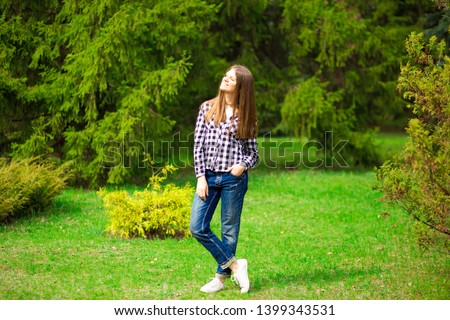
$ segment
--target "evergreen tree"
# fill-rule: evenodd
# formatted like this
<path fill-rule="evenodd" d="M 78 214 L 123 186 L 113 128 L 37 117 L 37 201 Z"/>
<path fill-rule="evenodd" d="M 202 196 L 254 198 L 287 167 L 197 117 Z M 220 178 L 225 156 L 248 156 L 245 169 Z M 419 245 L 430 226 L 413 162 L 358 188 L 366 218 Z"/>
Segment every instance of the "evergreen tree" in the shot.
<path fill-rule="evenodd" d="M 43 154 L 74 163 L 79 181 L 88 183 L 121 182 L 140 174 L 142 151 L 156 152 L 161 140 L 176 131 L 190 137 L 199 104 L 215 95 L 223 71 L 233 63 L 246 64 L 255 75 L 260 134 L 276 131 L 285 134 L 306 135 L 325 144 L 333 145 L 326 133 L 332 131 L 334 141 L 350 141 L 343 149 L 345 161 L 352 165 L 371 165 L 377 158 L 372 145 L 373 132 L 369 130 L 385 123 L 395 124 L 405 117 L 405 102 L 395 93 L 396 79 L 404 54 L 402 41 L 411 30 L 422 29 L 426 12 L 432 12 L 429 0 L 344 0 L 270 0 L 225 1 L 221 0 L 111 0 L 24 1 L 0 0 L 2 11 L 0 24 L 0 154 L 19 157 Z M 429 15 L 426 27 L 441 29 L 446 20 L 440 15 Z"/>
<path fill-rule="evenodd" d="M 411 28 L 418 28 L 423 22 L 420 18 L 427 7 L 422 0 L 409 1 L 408 4 L 394 0 L 382 1 L 338 1 L 316 0 L 296 1 L 286 0 L 284 4 L 283 21 L 282 27 L 287 34 L 290 53 L 288 74 L 292 77 L 291 86 L 281 107 L 282 120 L 280 128 L 321 141 L 323 145 L 331 145 L 330 137 L 335 141 L 348 141 L 347 145 L 342 150 L 342 156 L 349 165 L 365 165 L 378 163 L 378 157 L 374 148 L 374 131 L 369 130 L 405 114 L 403 112 L 404 103 L 395 94 L 395 76 L 398 72 L 403 56 L 402 42 Z M 326 133 L 332 131 L 332 135 Z"/>
<path fill-rule="evenodd" d="M 149 141 L 155 146 L 158 139 L 171 131 L 174 121 L 166 116 L 166 110 L 185 82 L 192 64 L 189 60 L 193 50 L 201 45 L 200 39 L 203 31 L 215 16 L 215 7 L 199 0 L 155 0 L 151 1 L 139 0 L 85 0 L 47 1 L 39 5 L 34 1 L 13 1 L 4 0 L 2 4 L 3 14 L 0 23 L 2 43 L 0 88 L 3 100 L 1 108 L 8 115 L 1 125 L 3 151 L 9 151 L 16 157 L 31 156 L 35 154 L 55 155 L 74 162 L 81 181 L 97 183 L 99 178 L 112 182 L 120 182 L 131 173 L 133 166 L 127 166 L 128 158 L 135 162 L 146 148 Z"/>

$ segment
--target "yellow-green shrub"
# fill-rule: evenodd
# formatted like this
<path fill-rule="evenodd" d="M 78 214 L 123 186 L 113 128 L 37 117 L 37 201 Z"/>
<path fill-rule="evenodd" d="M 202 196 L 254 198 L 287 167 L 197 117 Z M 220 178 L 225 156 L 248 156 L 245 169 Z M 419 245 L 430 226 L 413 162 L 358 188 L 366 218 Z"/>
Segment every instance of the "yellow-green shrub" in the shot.
<path fill-rule="evenodd" d="M 168 172 L 172 172 L 176 169 L 170 165 L 163 168 L 163 178 L 159 175 L 153 175 L 150 179 L 150 184 L 148 188 L 143 191 L 135 191 L 131 196 L 126 190 L 107 192 L 104 188 L 98 192 L 102 198 L 105 209 L 110 218 L 107 230 L 110 233 L 124 238 L 137 237 L 149 238 L 156 237 L 183 237 L 190 236 L 189 226 L 190 212 L 194 189 L 188 184 L 182 187 L 169 184 L 165 186 L 161 186 L 160 182 L 164 181 Z"/>
<path fill-rule="evenodd" d="M 20 159 L 10 159 L 0 158 L 0 221 L 6 221 L 12 218 L 16 218 L 25 213 L 29 212 L 42 210 L 49 205 L 54 198 L 66 187 L 66 183 L 70 175 L 64 167 L 59 167 L 50 161 L 42 160 L 38 158 Z"/>

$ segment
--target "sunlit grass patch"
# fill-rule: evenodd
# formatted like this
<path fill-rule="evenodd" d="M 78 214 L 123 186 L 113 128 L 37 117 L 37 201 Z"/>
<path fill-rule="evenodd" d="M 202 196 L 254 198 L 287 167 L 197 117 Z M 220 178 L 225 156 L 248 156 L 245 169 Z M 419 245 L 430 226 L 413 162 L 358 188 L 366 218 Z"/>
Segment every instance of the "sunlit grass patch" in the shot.
<path fill-rule="evenodd" d="M 12 224 L 0 226 L 0 262 L 2 275 L 0 285 L 1 299 L 277 299 L 450 299 L 450 284 L 448 278 L 450 263 L 448 257 L 436 253 L 420 251 L 410 233 L 411 221 L 400 211 L 387 208 L 377 200 L 380 194 L 371 190 L 375 180 L 372 172 L 273 171 L 251 172 L 249 190 L 245 200 L 240 239 L 237 256 L 248 258 L 251 289 L 248 295 L 241 295 L 235 284 L 228 282 L 225 290 L 213 295 L 205 295 L 198 289 L 214 276 L 216 265 L 209 253 L 194 239 L 138 239 L 124 240 L 108 235 L 105 231 L 108 219 L 95 192 L 70 189 L 57 198 L 54 206 L 43 214 L 19 220 Z M 216 231 L 219 227 L 219 216 L 218 211 L 211 224 Z"/>

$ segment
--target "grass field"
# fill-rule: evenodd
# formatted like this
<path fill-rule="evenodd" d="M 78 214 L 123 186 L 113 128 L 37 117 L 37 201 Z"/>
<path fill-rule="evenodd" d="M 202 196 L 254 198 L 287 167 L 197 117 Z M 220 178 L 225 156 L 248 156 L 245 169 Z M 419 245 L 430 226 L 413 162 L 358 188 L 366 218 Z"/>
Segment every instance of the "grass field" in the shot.
<path fill-rule="evenodd" d="M 42 214 L 22 219 L 12 224 L 0 226 L 0 299 L 169 299 L 282 299 L 450 299 L 450 262 L 448 257 L 437 253 L 421 251 L 416 245 L 410 231 L 412 225 L 408 218 L 397 210 L 387 208 L 377 201 L 380 194 L 371 190 L 375 180 L 373 172 L 276 171 L 256 171 L 250 173 L 250 186 L 245 202 L 238 256 L 248 258 L 251 289 L 247 295 L 240 294 L 237 286 L 228 282 L 225 290 L 213 295 L 203 294 L 198 289 L 214 276 L 215 262 L 203 248 L 192 238 L 181 240 L 170 239 L 149 241 L 141 239 L 123 240 L 105 234 L 107 219 L 96 192 L 69 189 L 56 199 L 54 206 Z M 219 222 L 217 214 L 212 226 L 217 229 Z"/>

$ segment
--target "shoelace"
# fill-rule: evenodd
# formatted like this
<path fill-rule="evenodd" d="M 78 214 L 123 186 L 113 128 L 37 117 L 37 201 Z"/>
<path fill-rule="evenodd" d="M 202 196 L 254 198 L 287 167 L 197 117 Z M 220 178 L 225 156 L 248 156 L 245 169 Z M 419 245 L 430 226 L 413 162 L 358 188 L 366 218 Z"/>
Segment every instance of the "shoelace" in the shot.
<path fill-rule="evenodd" d="M 236 283 L 236 284 L 240 286 L 238 279 L 236 278 L 234 274 L 233 273 L 230 277 L 230 279 L 231 281 Z"/>

